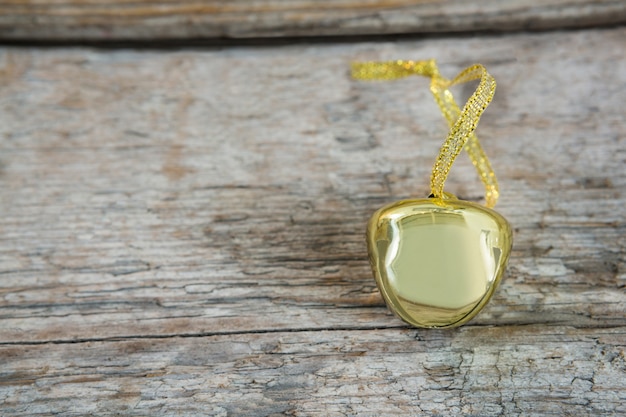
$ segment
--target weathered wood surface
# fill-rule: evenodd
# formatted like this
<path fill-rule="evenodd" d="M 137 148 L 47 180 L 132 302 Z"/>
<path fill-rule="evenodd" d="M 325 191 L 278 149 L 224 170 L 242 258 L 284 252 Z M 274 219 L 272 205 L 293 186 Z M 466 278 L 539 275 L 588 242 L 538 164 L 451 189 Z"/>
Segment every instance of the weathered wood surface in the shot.
<path fill-rule="evenodd" d="M 0 52 L 0 415 L 15 416 L 58 415 L 284 415 L 311 416 L 360 415 L 618 415 L 626 412 L 626 239 L 626 153 L 623 103 L 626 96 L 625 28 L 574 32 L 418 41 L 157 52 L 3 48 Z M 484 117 L 479 133 L 499 175 L 503 196 L 497 208 L 515 225 L 515 245 L 507 276 L 493 300 L 475 320 L 457 331 L 410 330 L 386 311 L 370 274 L 363 235 L 367 218 L 377 207 L 403 197 L 426 195 L 431 165 L 446 131 L 423 78 L 387 83 L 366 83 L 349 80 L 347 68 L 351 59 L 436 58 L 447 76 L 475 61 L 485 64 L 500 82 L 496 98 Z M 467 158 L 459 158 L 446 187 L 466 199 L 481 199 L 482 189 Z"/>
<path fill-rule="evenodd" d="M 228 1 L 166 0 L 155 2 L 148 0 L 113 0 L 105 2 L 94 0 L 9 0 L 0 2 L 0 39 L 9 40 L 82 41 L 177 39 L 235 38 L 420 33 L 537 30 L 612 25 L 626 23 L 626 3 L 622 0 L 544 0 L 540 2 L 532 0 L 484 0 L 480 2 L 469 2 L 465 0 L 372 0 L 368 1 L 356 0 L 235 0 Z"/>

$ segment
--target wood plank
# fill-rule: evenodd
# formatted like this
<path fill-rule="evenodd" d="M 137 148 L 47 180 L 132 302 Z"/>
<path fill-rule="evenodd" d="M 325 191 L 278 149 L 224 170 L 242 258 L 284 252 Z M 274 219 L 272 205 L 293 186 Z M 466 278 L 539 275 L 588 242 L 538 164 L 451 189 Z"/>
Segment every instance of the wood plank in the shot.
<path fill-rule="evenodd" d="M 582 414 L 611 415 L 623 413 L 626 256 L 626 172 L 622 102 L 626 92 L 626 64 L 621 56 L 626 27 L 603 30 L 418 41 L 170 51 L 4 48 L 0 52 L 0 408 L 9 415 L 82 415 L 97 411 L 99 415 L 163 413 L 169 415 L 270 415 L 278 412 L 307 415 L 434 413 L 447 407 L 461 414 L 510 415 Z M 400 198 L 426 195 L 431 165 L 447 130 L 423 79 L 409 79 L 391 83 L 367 83 L 350 80 L 347 69 L 352 59 L 437 58 L 447 76 L 475 61 L 484 63 L 499 81 L 499 90 L 478 131 L 502 184 L 502 199 L 497 208 L 515 226 L 515 246 L 507 277 L 486 310 L 463 329 L 448 332 L 412 331 L 388 313 L 379 296 L 367 263 L 363 233 L 366 219 L 377 207 Z M 482 189 L 467 158 L 460 158 L 446 187 L 464 199 L 481 200 Z"/>
<path fill-rule="evenodd" d="M 221 39 L 234 39 L 264 37 L 351 35 L 496 31 L 541 30 L 613 25 L 626 23 L 626 4 L 620 0 L 547 0 L 539 3 L 531 0 L 486 0 L 478 4 L 461 0 L 423 0 L 419 1 L 397 0 L 380 1 L 332 0 L 321 1 L 301 0 L 242 0 L 228 1 L 166 0 L 155 2 L 148 0 L 115 0 L 106 2 L 75 0 L 5 0 L 0 3 L 0 40 L 79 41 Z"/>
<path fill-rule="evenodd" d="M 453 332 L 402 330 L 349 331 L 253 334 L 194 338 L 148 339 L 54 345 L 0 347 L 0 399 L 3 411 L 11 416 L 68 415 L 147 415 L 184 416 L 207 415 L 267 416 L 414 415 L 554 415 L 573 414 L 601 416 L 623 414 L 626 410 L 626 393 L 624 389 L 625 337 L 623 330 L 587 329 L 537 325 L 524 327 L 466 328 Z"/>

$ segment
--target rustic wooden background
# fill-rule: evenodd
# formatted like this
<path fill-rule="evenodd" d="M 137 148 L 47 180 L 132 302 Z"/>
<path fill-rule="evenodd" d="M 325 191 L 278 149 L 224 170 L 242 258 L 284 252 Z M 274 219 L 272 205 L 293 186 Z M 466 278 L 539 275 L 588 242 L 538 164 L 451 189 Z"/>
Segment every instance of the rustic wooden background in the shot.
<path fill-rule="evenodd" d="M 563 31 L 328 42 L 151 50 L 68 47 L 3 46 L 0 56 L 0 416 L 85 415 L 249 416 L 532 415 L 620 415 L 626 413 L 626 124 L 623 104 L 626 98 L 626 26 Z M 503 196 L 497 208 L 515 226 L 515 245 L 507 274 L 494 299 L 476 319 L 458 330 L 412 330 L 386 311 L 368 267 L 364 237 L 365 222 L 377 207 L 400 198 L 427 195 L 430 169 L 447 130 L 423 78 L 386 83 L 352 81 L 347 71 L 353 59 L 438 58 L 442 72 L 450 77 L 469 63 L 485 63 L 500 85 L 478 131 L 500 179 Z M 52 10 L 45 2 L 30 2 L 25 13 L 15 11 L 27 2 L 2 2 L 2 38 L 8 42 L 28 33 L 27 11 Z M 467 158 L 460 156 L 446 188 L 465 199 L 480 200 L 483 192 Z M 65 15 L 41 16 L 42 26 L 30 39 L 56 33 Z M 92 13 L 98 2 L 65 2 L 62 10 Z M 624 3 L 601 1 L 585 10 L 588 15 Z M 84 26 L 70 26 L 60 35 L 93 33 Z M 154 34 L 141 18 L 135 28 L 146 27 L 132 39 Z M 299 33 L 289 20 L 284 22 L 285 33 Z M 553 16 L 540 6 L 527 12 Z M 223 15 L 206 12 L 199 19 L 216 19 Z M 452 0 L 453 10 L 472 7 Z M 262 24 L 250 35 L 268 34 Z"/>
<path fill-rule="evenodd" d="M 462 0 L 179 0 L 26 0 L 0 0 L 0 38 L 14 40 L 65 40 L 72 42 L 79 40 L 103 41 L 110 40 L 162 40 L 169 41 L 179 39 L 244 38 L 302 36 L 417 33 L 460 33 L 468 31 L 505 31 L 520 30 L 531 31 L 561 28 L 578 28 L 613 25 L 626 23 L 626 3 L 622 0 L 484 0 L 477 2 Z"/>

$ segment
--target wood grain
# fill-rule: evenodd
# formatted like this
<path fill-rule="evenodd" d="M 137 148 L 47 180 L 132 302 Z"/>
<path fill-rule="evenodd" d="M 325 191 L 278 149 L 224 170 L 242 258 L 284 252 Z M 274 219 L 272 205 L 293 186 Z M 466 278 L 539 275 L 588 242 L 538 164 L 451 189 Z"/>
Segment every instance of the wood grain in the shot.
<path fill-rule="evenodd" d="M 448 33 L 486 31 L 540 30 L 614 25 L 626 23 L 626 4 L 620 0 L 547 0 L 540 2 L 529 0 L 487 0 L 476 3 L 463 0 L 372 0 L 368 1 L 340 0 L 313 1 L 309 0 L 243 0 L 225 1 L 167 0 L 156 2 L 149 0 L 113 0 L 108 2 L 75 0 L 52 1 L 48 0 L 5 0 L 0 3 L 0 40 L 79 41 L 144 40 L 234 39 L 264 37 L 350 35 L 415 33 Z"/>
<path fill-rule="evenodd" d="M 626 28 L 559 33 L 525 34 L 459 39 L 169 51 L 2 48 L 0 56 L 0 413 L 13 416 L 60 415 L 390 415 L 446 414 L 467 415 L 619 415 L 626 411 L 625 317 L 626 251 L 626 183 L 623 102 L 626 92 L 626 64 L 621 54 Z M 498 91 L 478 130 L 499 177 L 503 196 L 497 208 L 515 227 L 515 243 L 509 271 L 494 299 L 479 316 L 462 329 L 450 331 L 412 331 L 388 313 L 375 287 L 366 258 L 364 227 L 369 214 L 388 201 L 427 194 L 430 169 L 447 130 L 423 78 L 387 83 L 356 82 L 348 78 L 349 62 L 356 59 L 431 58 L 438 58 L 442 72 L 449 76 L 474 61 L 484 63 L 499 82 Z M 467 158 L 459 158 L 446 187 L 465 199 L 480 200 L 483 190 Z"/>
<path fill-rule="evenodd" d="M 291 415 L 322 416 L 358 415 L 369 416 L 394 415 L 569 415 L 619 415 L 624 413 L 624 332 L 604 329 L 578 329 L 537 326 L 518 328 L 504 326 L 493 328 L 472 327 L 453 332 L 401 330 L 310 332 L 205 337 L 201 338 L 139 339 L 109 342 L 17 347 L 5 346 L 0 348 L 1 357 L 9 359 L 2 369 L 6 376 L 0 383 L 4 409 L 12 415 L 151 415 L 185 416 L 206 415 L 266 416 Z M 48 362 L 36 368 L 43 356 Z"/>

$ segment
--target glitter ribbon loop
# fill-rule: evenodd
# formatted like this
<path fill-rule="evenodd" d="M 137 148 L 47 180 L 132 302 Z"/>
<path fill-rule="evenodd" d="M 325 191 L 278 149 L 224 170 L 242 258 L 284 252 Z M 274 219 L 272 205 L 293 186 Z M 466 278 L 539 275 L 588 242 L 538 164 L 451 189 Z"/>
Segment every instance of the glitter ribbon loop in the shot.
<path fill-rule="evenodd" d="M 495 79 L 488 73 L 484 66 L 477 64 L 469 67 L 460 72 L 454 79 L 448 80 L 440 75 L 435 60 L 415 61 L 398 60 L 385 62 L 364 62 L 352 64 L 352 78 L 363 80 L 392 80 L 414 75 L 428 76 L 431 80 L 430 89 L 434 97 L 450 127 L 449 133 L 435 162 L 431 177 L 431 192 L 435 197 L 444 198 L 444 185 L 452 164 L 462 149 L 465 148 L 485 187 L 486 207 L 494 207 L 500 194 L 495 174 L 474 132 L 482 114 L 494 97 L 496 86 Z M 471 81 L 480 79 L 479 85 L 461 110 L 457 104 L 449 88 L 455 85 Z"/>

